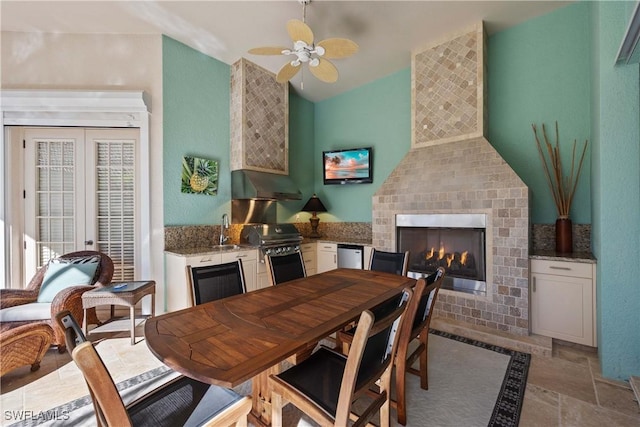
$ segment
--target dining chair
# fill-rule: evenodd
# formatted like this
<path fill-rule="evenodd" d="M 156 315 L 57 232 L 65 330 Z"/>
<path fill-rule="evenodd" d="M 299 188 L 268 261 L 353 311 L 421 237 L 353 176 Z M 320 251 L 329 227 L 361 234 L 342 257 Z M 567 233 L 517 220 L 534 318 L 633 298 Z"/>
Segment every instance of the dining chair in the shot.
<path fill-rule="evenodd" d="M 432 318 L 433 308 L 444 278 L 445 270 L 442 266 L 435 271 L 425 278 L 418 280 L 413 290 L 414 294 L 413 301 L 408 307 L 405 315 L 406 321 L 403 325 L 398 340 L 398 348 L 395 359 L 396 373 L 396 405 L 398 423 L 406 426 L 406 372 L 420 376 L 421 389 L 428 390 L 428 349 L 429 327 Z M 409 354 L 410 344 L 415 338 L 419 338 L 419 345 Z M 419 359 L 419 370 L 411 367 Z"/>
<path fill-rule="evenodd" d="M 125 406 L 113 380 L 104 363 L 91 342 L 87 341 L 77 321 L 69 311 L 62 311 L 56 315 L 57 322 L 65 331 L 66 343 L 74 361 L 82 373 L 88 386 L 94 407 L 97 423 L 99 427 L 116 426 L 200 426 L 204 425 L 217 426 L 234 424 L 238 427 L 247 427 L 247 414 L 251 409 L 251 398 L 236 393 L 232 390 L 199 382 L 185 376 L 180 376 L 153 390 L 130 404 Z"/>
<path fill-rule="evenodd" d="M 235 261 L 216 265 L 197 267 L 191 267 L 190 265 L 186 267 L 189 285 L 191 290 L 192 301 L 192 305 L 197 305 L 239 294 L 246 293 L 246 288 L 242 263 L 241 258 Z"/>
<path fill-rule="evenodd" d="M 306 277 L 306 272 L 303 258 L 301 252 L 297 252 L 285 255 L 273 255 L 265 254 L 265 263 L 267 270 L 267 275 L 271 286 L 285 282 L 300 278 Z"/>
<path fill-rule="evenodd" d="M 402 325 L 399 335 L 395 362 L 396 370 L 396 400 L 391 403 L 397 408 L 398 422 L 406 426 L 406 372 L 420 376 L 421 388 L 428 390 L 428 334 L 432 313 L 431 309 L 436 299 L 444 277 L 445 271 L 444 267 L 439 267 L 436 271 L 425 278 L 419 279 L 413 289 L 413 297 L 407 308 L 404 316 L 406 320 Z M 341 343 L 341 347 L 335 346 L 345 354 L 353 343 L 355 328 L 338 331 L 336 341 Z M 420 338 L 420 344 L 408 355 L 410 342 L 416 338 Z M 390 310 L 388 301 L 373 310 L 384 312 Z M 419 369 L 412 368 L 413 363 L 419 358 L 420 362 Z"/>
<path fill-rule="evenodd" d="M 386 272 L 401 275 L 407 275 L 409 256 L 409 251 L 401 252 L 392 252 L 380 251 L 373 248 L 370 255 L 369 268 L 370 270 Z"/>
<path fill-rule="evenodd" d="M 351 417 L 356 417 L 352 410 L 355 401 L 366 394 L 368 404 L 353 425 L 358 426 L 366 425 L 374 414 L 380 412 L 380 425 L 384 427 L 389 426 L 391 374 L 397 341 L 397 331 L 408 303 L 411 299 L 412 293 L 411 289 L 406 289 L 403 294 L 402 303 L 394 307 L 392 311 L 381 317 L 375 317 L 371 311 L 365 310 L 360 316 L 352 345 L 348 356 L 322 346 L 306 360 L 279 374 L 269 376 L 269 383 L 272 389 L 272 425 L 276 427 L 282 426 L 282 407 L 287 403 L 293 404 L 322 426 L 346 426 Z M 378 386 L 373 397 L 370 390 L 377 382 Z"/>
<path fill-rule="evenodd" d="M 369 270 L 378 271 L 406 276 L 408 268 L 409 251 L 401 252 L 393 252 L 379 251 L 373 248 L 369 260 Z M 345 327 L 340 331 L 336 332 L 335 340 L 336 344 L 335 348 L 346 354 L 348 346 L 351 340 L 351 337 L 346 337 L 345 333 L 352 335 L 356 325 L 354 322 Z M 348 341 L 343 341 L 344 337 Z"/>

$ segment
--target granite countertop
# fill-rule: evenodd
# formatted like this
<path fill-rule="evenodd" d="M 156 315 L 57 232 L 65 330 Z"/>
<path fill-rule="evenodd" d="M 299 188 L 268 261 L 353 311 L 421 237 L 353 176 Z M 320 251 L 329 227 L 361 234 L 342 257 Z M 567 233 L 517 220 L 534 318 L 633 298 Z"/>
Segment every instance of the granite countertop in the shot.
<path fill-rule="evenodd" d="M 229 245 L 217 246 L 204 247 L 186 248 L 175 248 L 165 249 L 165 253 L 180 256 L 195 256 L 211 254 L 223 253 L 246 250 L 255 249 L 257 248 L 251 245 L 241 244 L 240 245 L 234 244 L 227 244 Z"/>
<path fill-rule="evenodd" d="M 311 243 L 322 242 L 326 243 L 347 244 L 356 245 L 371 246 L 372 244 L 371 239 L 345 238 L 343 237 L 339 238 L 335 238 L 325 237 L 315 238 L 305 237 L 302 243 Z"/>
<path fill-rule="evenodd" d="M 596 263 L 597 261 L 591 252 L 558 253 L 552 250 L 539 250 L 533 251 L 530 255 L 530 259 L 535 259 L 557 261 L 564 261 L 586 263 Z"/>

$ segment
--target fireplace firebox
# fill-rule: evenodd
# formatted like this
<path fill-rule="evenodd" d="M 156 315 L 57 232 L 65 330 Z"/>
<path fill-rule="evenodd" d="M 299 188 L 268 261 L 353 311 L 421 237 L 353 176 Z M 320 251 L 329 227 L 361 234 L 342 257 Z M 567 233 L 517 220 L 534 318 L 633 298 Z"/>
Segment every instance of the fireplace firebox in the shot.
<path fill-rule="evenodd" d="M 445 268 L 446 274 L 441 288 L 479 295 L 486 295 L 486 248 L 485 244 L 486 224 L 486 214 L 400 214 L 396 216 L 397 251 L 410 251 L 409 264 L 409 276 L 416 278 L 424 277 L 431 273 L 441 266 Z"/>

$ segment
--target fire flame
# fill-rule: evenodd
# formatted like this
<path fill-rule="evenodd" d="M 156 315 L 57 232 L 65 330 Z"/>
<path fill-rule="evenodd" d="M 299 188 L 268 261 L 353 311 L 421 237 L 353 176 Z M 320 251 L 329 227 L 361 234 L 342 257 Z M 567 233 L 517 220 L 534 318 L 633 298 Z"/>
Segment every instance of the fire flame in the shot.
<path fill-rule="evenodd" d="M 454 254 L 450 254 L 446 257 L 447 267 L 451 267 L 451 264 L 454 259 Z"/>
<path fill-rule="evenodd" d="M 468 251 L 464 251 L 461 255 L 461 259 L 460 260 L 462 265 L 466 265 L 467 255 L 468 257 Z"/>
<path fill-rule="evenodd" d="M 441 244 L 439 251 L 439 254 L 438 259 L 440 260 L 444 258 L 445 254 L 445 250 L 443 245 Z"/>

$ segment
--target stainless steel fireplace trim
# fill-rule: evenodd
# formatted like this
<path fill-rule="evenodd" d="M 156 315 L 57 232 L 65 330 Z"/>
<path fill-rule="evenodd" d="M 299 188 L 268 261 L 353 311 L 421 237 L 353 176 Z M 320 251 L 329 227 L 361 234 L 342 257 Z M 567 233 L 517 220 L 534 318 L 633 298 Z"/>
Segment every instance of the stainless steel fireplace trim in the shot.
<path fill-rule="evenodd" d="M 487 214 L 481 213 L 472 213 L 468 214 L 396 214 L 396 228 L 407 227 L 457 228 L 481 228 L 485 229 L 485 237 L 490 231 L 487 226 Z M 475 281 L 477 280 L 446 276 L 441 288 L 479 296 L 487 297 L 487 281 Z M 488 239 L 485 238 L 485 279 L 488 280 L 491 273 L 488 267 L 490 260 L 490 253 L 488 253 Z M 427 275 L 423 272 L 409 271 L 407 276 L 418 279 Z"/>
<path fill-rule="evenodd" d="M 396 214 L 396 227 L 444 227 L 467 228 L 486 228 L 487 219 L 487 214 Z"/>
<path fill-rule="evenodd" d="M 469 279 L 447 276 L 445 275 L 441 288 L 454 291 L 476 295 L 481 296 L 487 296 L 487 283 L 484 281 L 480 281 Z M 425 278 L 429 274 L 413 271 L 408 271 L 407 276 L 416 279 Z"/>

